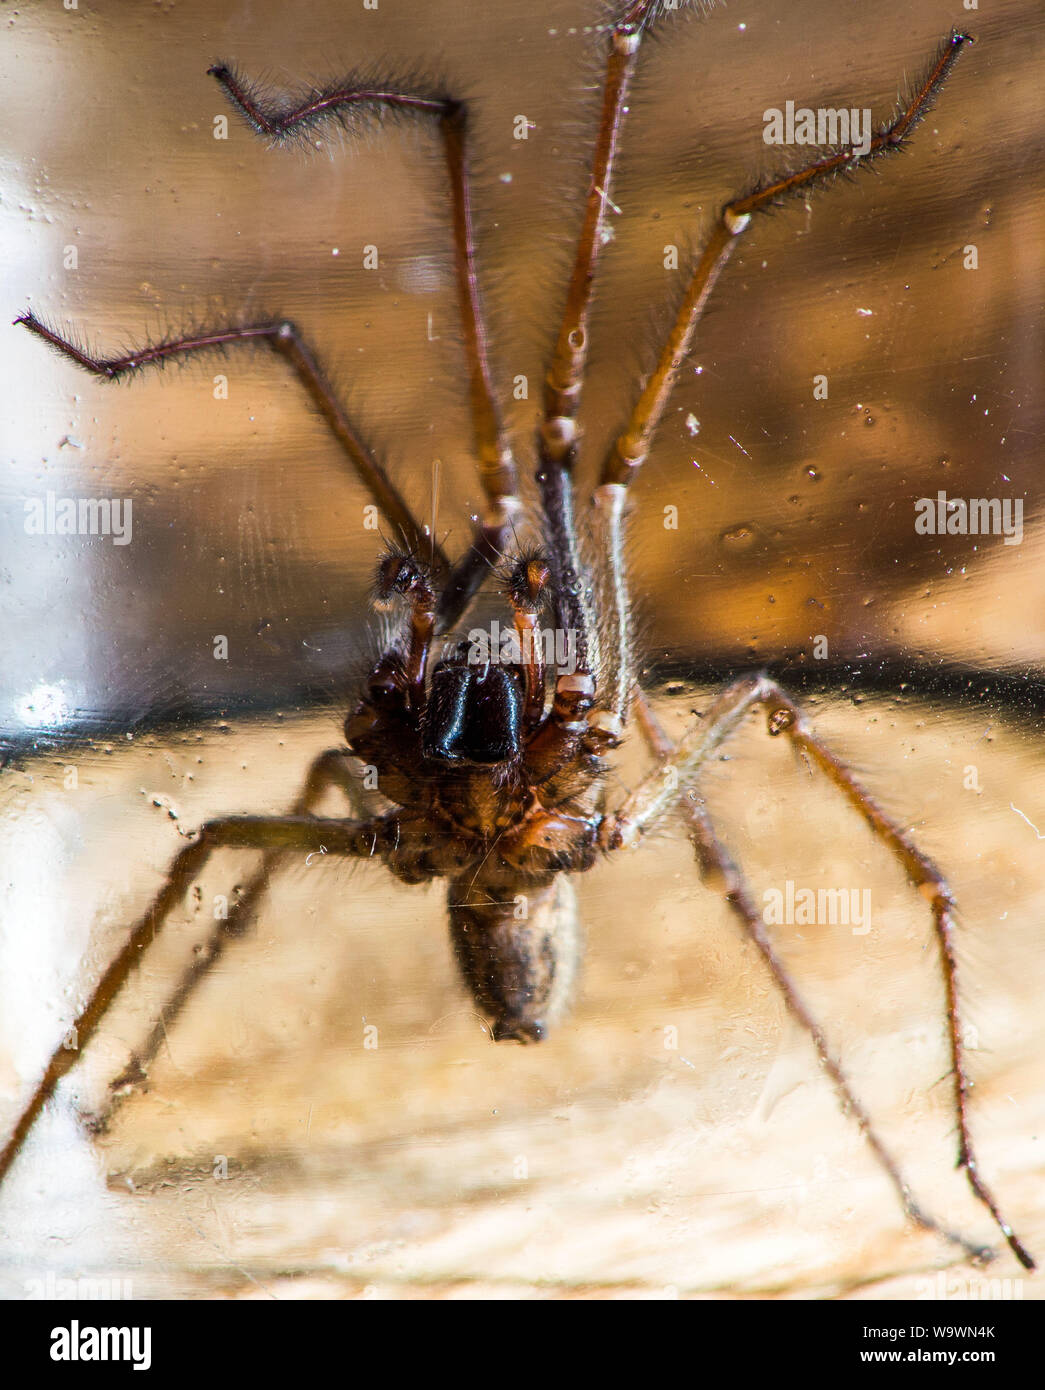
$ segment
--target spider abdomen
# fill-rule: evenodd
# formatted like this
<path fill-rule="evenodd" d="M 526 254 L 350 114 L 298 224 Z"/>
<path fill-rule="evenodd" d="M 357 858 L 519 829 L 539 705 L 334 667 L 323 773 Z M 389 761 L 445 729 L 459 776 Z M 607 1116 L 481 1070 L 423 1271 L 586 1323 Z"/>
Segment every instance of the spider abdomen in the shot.
<path fill-rule="evenodd" d="M 561 873 L 548 884 L 519 891 L 513 898 L 495 899 L 476 886 L 472 874 L 451 881 L 448 896 L 451 938 L 458 965 L 478 1008 L 489 1019 L 494 1040 L 542 1041 L 570 1004 L 582 952 L 582 941 L 573 886 Z"/>

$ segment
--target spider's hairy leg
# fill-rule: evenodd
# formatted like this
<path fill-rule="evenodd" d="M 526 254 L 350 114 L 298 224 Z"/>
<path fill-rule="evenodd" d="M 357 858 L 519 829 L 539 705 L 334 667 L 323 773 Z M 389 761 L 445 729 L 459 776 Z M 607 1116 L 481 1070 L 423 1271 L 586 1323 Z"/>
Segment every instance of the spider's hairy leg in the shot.
<path fill-rule="evenodd" d="M 676 777 L 666 778 L 663 764 L 652 770 L 616 812 L 606 816 L 600 825 L 599 840 L 603 849 L 613 851 L 636 845 L 680 800 L 683 788 L 690 784 L 702 766 L 741 724 L 763 689 L 764 678 L 758 674 L 741 678 L 718 695 L 706 715 L 676 744 L 656 744 L 652 731 L 651 712 L 643 697 L 637 697 L 641 717 L 640 726 L 654 751 L 663 759 L 669 755 Z"/>
<path fill-rule="evenodd" d="M 599 705 L 604 726 L 621 736 L 627 720 L 635 683 L 634 662 L 634 644 L 625 552 L 624 516 L 628 490 L 620 483 L 605 483 L 596 489 L 591 500 L 590 515 L 595 551 L 600 558 L 599 571 L 601 606 L 607 631 L 600 645 L 600 678 Z"/>
<path fill-rule="evenodd" d="M 598 665 L 598 708 L 594 718 L 611 747 L 620 739 L 627 714 L 633 680 L 629 610 L 624 569 L 622 526 L 623 489 L 613 485 L 601 487 L 596 497 L 595 540 L 611 592 L 605 596 L 611 623 L 610 640 L 588 658 L 587 643 L 597 635 L 589 599 L 579 577 L 582 573 L 573 511 L 572 478 L 578 443 L 577 414 L 587 366 L 589 341 L 588 324 L 599 253 L 607 238 L 605 225 L 616 154 L 630 87 L 644 34 L 663 15 L 660 0 L 634 0 L 612 27 L 588 192 L 560 329 L 545 384 L 543 417 L 539 433 L 540 466 L 538 475 L 556 569 L 557 609 L 559 625 L 585 631 L 586 671 Z"/>
<path fill-rule="evenodd" d="M 701 798 L 695 793 L 682 802 L 704 882 L 723 897 L 737 917 L 746 936 L 755 946 L 780 990 L 790 1014 L 810 1036 L 821 1064 L 835 1086 L 846 1112 L 853 1117 L 898 1194 L 906 1216 L 917 1226 L 939 1235 L 959 1247 L 974 1261 L 985 1264 L 995 1256 L 990 1247 L 978 1246 L 929 1215 L 914 1197 L 895 1159 L 879 1137 L 868 1112 L 853 1092 L 847 1077 L 831 1051 L 821 1027 L 799 993 L 787 969 L 770 940 L 759 911 L 742 876 L 717 835 Z"/>
<path fill-rule="evenodd" d="M 467 109 L 464 103 L 441 94 L 408 93 L 369 83 L 342 82 L 323 89 L 314 89 L 301 101 L 283 105 L 267 99 L 224 63 L 209 70 L 255 131 L 281 143 L 299 137 L 322 122 L 339 121 L 345 126 L 357 116 L 437 116 L 451 192 L 451 212 L 457 291 L 469 377 L 469 395 L 479 479 L 485 498 L 485 512 L 476 525 L 471 546 L 453 570 L 440 594 L 438 628 L 443 632 L 458 622 L 493 564 L 500 558 L 519 507 L 517 471 L 493 387 L 488 341 L 477 274 L 470 183 L 467 164 Z"/>
<path fill-rule="evenodd" d="M 149 1067 L 167 1038 L 172 1026 L 204 979 L 220 961 L 229 942 L 248 933 L 272 876 L 282 860 L 281 851 L 269 851 L 262 856 L 261 862 L 230 906 L 226 917 L 217 922 L 208 940 L 199 950 L 162 1007 L 144 1043 L 133 1051 L 122 1071 L 110 1084 L 104 1107 L 90 1117 L 90 1130 L 95 1133 L 105 1133 L 117 1111 L 147 1080 Z M 364 809 L 358 779 L 352 776 L 347 760 L 350 756 L 347 749 L 326 750 L 315 758 L 290 812 L 291 816 L 311 815 L 328 790 L 336 789 L 343 794 L 353 815 L 362 816 Z"/>
<path fill-rule="evenodd" d="M 545 385 L 543 418 L 540 431 L 542 448 L 551 462 L 565 461 L 577 439 L 576 416 L 584 381 L 588 352 L 588 321 L 598 256 L 605 239 L 606 206 L 609 202 L 613 168 L 629 90 L 646 24 L 656 9 L 655 0 L 643 0 L 630 6 L 611 31 L 599 124 L 592 159 L 591 177 L 562 319 Z"/>
<path fill-rule="evenodd" d="M 767 209 L 781 196 L 814 187 L 901 147 L 913 128 L 930 107 L 969 37 L 955 31 L 942 47 L 925 78 L 901 112 L 872 139 L 858 166 L 856 146 L 849 146 L 726 204 L 696 265 L 675 322 L 653 372 L 648 377 L 625 430 L 614 443 L 604 463 L 601 482 L 592 497 L 591 518 L 598 553 L 601 558 L 608 639 L 600 644 L 600 703 L 606 723 L 624 726 L 634 683 L 632 625 L 624 553 L 624 520 L 627 489 L 648 456 L 655 434 L 713 288 L 738 239 L 750 223 L 753 212 Z"/>
<path fill-rule="evenodd" d="M 964 1169 L 973 1194 L 987 1207 L 1016 1257 L 1026 1269 L 1035 1269 L 1035 1262 L 1001 1212 L 994 1195 L 981 1176 L 972 1143 L 968 1119 L 969 1078 L 965 1059 L 957 977 L 957 956 L 954 927 L 955 905 L 950 889 L 938 868 L 875 803 L 867 792 L 813 730 L 799 707 L 781 687 L 766 681 L 760 700 L 769 712 L 769 734 L 784 733 L 805 756 L 826 775 L 867 822 L 874 836 L 886 845 L 900 863 L 908 877 L 930 904 L 945 991 L 955 1106 L 959 1137 L 957 1166 Z"/>
<path fill-rule="evenodd" d="M 517 470 L 493 389 L 486 332 L 476 271 L 470 188 L 466 158 L 466 107 L 461 103 L 452 103 L 441 122 L 448 173 L 452 192 L 453 226 L 459 302 L 470 376 L 470 398 L 480 482 L 486 498 L 486 512 L 476 525 L 471 547 L 460 560 L 440 598 L 439 630 L 447 630 L 458 622 L 492 566 L 499 559 L 511 535 L 513 523 L 521 508 Z"/>
<path fill-rule="evenodd" d="M 450 566 L 441 550 L 430 541 L 384 469 L 358 435 L 335 392 L 308 345 L 293 323 L 283 320 L 225 328 L 198 335 L 171 339 L 111 358 L 93 354 L 49 327 L 30 312 L 15 320 L 86 371 L 109 380 L 118 380 L 149 366 L 197 353 L 225 349 L 234 345 L 262 342 L 290 363 L 308 395 L 321 414 L 359 480 L 365 486 L 389 524 L 396 528 L 406 545 L 431 547 L 435 563 L 446 573 Z"/>
<path fill-rule="evenodd" d="M 532 731 L 542 720 L 545 702 L 545 655 L 537 625 L 539 615 L 546 602 L 551 576 L 549 568 L 542 555 L 536 552 L 520 556 L 507 577 L 506 589 L 513 609 L 514 621 L 525 676 L 526 690 L 523 718 L 524 728 Z"/>
<path fill-rule="evenodd" d="M 410 702 L 416 710 L 424 706 L 427 662 L 436 624 L 436 596 L 428 568 L 408 555 L 393 550 L 379 562 L 374 589 L 374 606 L 380 610 L 389 610 L 396 596 L 408 599 L 410 603 L 410 623 L 404 671 Z"/>
<path fill-rule="evenodd" d="M 538 476 L 556 570 L 557 620 L 563 628 L 587 632 L 594 630 L 589 596 L 584 592 L 579 576 L 583 573 L 573 512 L 572 475 L 578 442 L 577 415 L 586 372 L 589 340 L 588 323 L 598 257 L 605 240 L 605 223 L 616 153 L 629 91 L 644 32 L 660 10 L 656 0 L 642 0 L 629 6 L 612 30 L 589 188 L 562 320 L 545 386 L 543 418 L 539 433 L 540 466 Z M 598 721 L 610 747 L 621 738 L 632 684 L 630 638 L 620 518 L 610 516 L 619 504 L 604 487 L 604 505 L 599 508 L 596 545 L 607 566 L 613 593 L 609 605 L 614 627 L 607 650 L 598 644 Z"/>
<path fill-rule="evenodd" d="M 940 953 L 947 1000 L 948 1034 L 955 1082 L 956 1112 L 959 1128 L 959 1165 L 965 1168 L 974 1194 L 985 1204 L 1021 1265 L 1033 1270 L 1035 1263 L 1002 1215 L 995 1198 L 979 1174 L 968 1125 L 967 1107 L 968 1081 L 961 1035 L 953 925 L 954 901 L 939 870 L 875 804 L 871 797 L 819 738 L 791 697 L 767 677 L 758 674 L 738 680 L 718 697 L 700 726 L 675 744 L 665 735 L 643 695 L 636 700 L 641 730 L 660 764 L 614 816 L 607 817 L 600 829 L 600 843 L 608 850 L 634 843 L 676 804 L 684 809 L 704 878 L 724 897 L 769 968 L 792 1015 L 810 1035 L 823 1066 L 899 1194 L 906 1214 L 919 1225 L 939 1232 L 977 1258 L 989 1258 L 992 1253 L 943 1228 L 915 1203 L 896 1163 L 875 1132 L 869 1116 L 854 1095 L 845 1074 L 829 1050 L 823 1032 L 802 999 L 766 933 L 764 922 L 739 872 L 715 832 L 702 801 L 692 784 L 699 768 L 757 705 L 766 710 L 769 735 L 785 734 L 837 786 L 902 865 L 911 882 L 929 899 Z M 677 768 L 678 780 L 664 778 L 665 765 Z"/>
<path fill-rule="evenodd" d="M 676 380 L 690 350 L 695 331 L 711 293 L 736 244 L 756 212 L 767 210 L 782 196 L 801 193 L 829 182 L 834 177 L 860 169 L 904 146 L 916 124 L 931 107 L 964 46 L 972 41 L 968 35 L 955 30 L 941 47 L 924 78 L 900 112 L 872 138 L 866 151 L 849 144 L 795 172 L 779 177 L 726 204 L 722 210 L 692 274 L 675 321 L 654 370 L 648 376 L 627 425 L 608 453 L 602 469 L 602 483 L 628 485 L 646 460 Z"/>
<path fill-rule="evenodd" d="M 593 649 L 597 633 L 577 535 L 572 480 L 578 442 L 577 414 L 588 360 L 588 322 L 598 258 L 605 239 L 605 223 L 615 160 L 629 90 L 644 33 L 662 8 L 655 0 L 637 0 L 628 7 L 611 30 L 598 129 L 592 159 L 591 175 L 563 315 L 545 384 L 542 419 L 538 434 L 539 467 L 536 475 L 546 521 L 545 538 L 554 574 L 555 615 L 558 628 L 576 635 L 579 670 L 589 677 L 600 664 L 601 654 Z M 557 686 L 557 699 L 567 723 L 576 722 L 581 712 L 572 702 L 572 690 Z M 617 716 L 600 709 L 607 721 L 607 733 L 613 736 Z"/>
<path fill-rule="evenodd" d="M 59 1044 L 0 1155 L 0 1182 L 17 1156 L 30 1130 L 63 1076 L 74 1066 L 80 1049 L 87 1045 L 147 947 L 202 870 L 215 849 L 240 848 L 285 853 L 292 850 L 369 858 L 396 828 L 386 817 L 372 820 L 319 819 L 301 814 L 280 817 L 246 816 L 226 817 L 204 823 L 195 839 L 176 855 L 157 895 L 131 931 L 127 941 L 105 971 L 73 1025 L 75 1050 Z"/>

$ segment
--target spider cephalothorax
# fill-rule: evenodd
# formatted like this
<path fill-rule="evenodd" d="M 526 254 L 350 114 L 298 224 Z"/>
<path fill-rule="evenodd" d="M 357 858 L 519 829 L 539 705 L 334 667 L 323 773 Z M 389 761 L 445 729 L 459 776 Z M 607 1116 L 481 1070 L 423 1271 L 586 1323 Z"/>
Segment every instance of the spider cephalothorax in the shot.
<path fill-rule="evenodd" d="M 451 936 L 462 972 L 496 1037 L 538 1041 L 567 1005 L 580 948 L 574 894 L 559 876 L 588 869 L 596 862 L 604 750 L 617 740 L 590 716 L 596 684 L 587 672 L 560 674 L 551 710 L 546 712 L 547 661 L 536 620 L 545 606 L 552 573 L 540 553 L 524 555 L 507 570 L 505 588 L 514 616 L 514 647 L 456 643 L 436 662 L 430 661 L 437 603 L 429 568 L 409 556 L 394 551 L 379 563 L 375 591 L 377 606 L 388 607 L 397 595 L 409 602 L 410 616 L 403 647 L 384 654 L 370 675 L 363 698 L 344 726 L 349 749 L 374 773 L 377 787 L 396 807 L 381 820 L 375 848 L 396 875 L 411 884 L 446 876 Z"/>

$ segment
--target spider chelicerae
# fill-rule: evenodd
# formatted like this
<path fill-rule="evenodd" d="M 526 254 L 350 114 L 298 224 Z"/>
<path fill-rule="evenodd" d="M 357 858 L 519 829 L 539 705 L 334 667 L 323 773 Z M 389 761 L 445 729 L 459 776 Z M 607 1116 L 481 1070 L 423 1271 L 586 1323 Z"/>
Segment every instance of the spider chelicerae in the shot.
<path fill-rule="evenodd" d="M 587 515 L 577 518 L 573 476 L 582 441 L 576 422 L 588 356 L 589 316 L 628 92 L 644 37 L 667 7 L 658 0 L 636 0 L 610 28 L 601 112 L 582 224 L 560 329 L 547 377 L 536 445 L 540 546 L 521 553 L 513 542 L 521 514 L 517 468 L 505 433 L 489 361 L 474 247 L 465 106 L 445 94 L 342 83 L 276 103 L 224 64 L 210 71 L 254 131 L 281 144 L 334 120 L 346 125 L 390 113 L 435 124 L 445 159 L 477 466 L 486 505 L 465 554 L 452 562 L 363 442 L 309 345 L 292 323 L 278 319 L 164 341 L 112 359 L 94 356 L 29 313 L 20 322 L 87 371 L 114 380 L 156 363 L 250 343 L 266 345 L 288 362 L 396 538 L 376 570 L 375 602 L 404 612 L 400 639 L 378 661 L 345 725 L 346 745 L 315 760 L 289 815 L 234 815 L 208 821 L 176 857 L 159 892 L 103 975 L 75 1024 L 76 1049 L 59 1045 L 0 1157 L 2 1178 L 58 1082 L 90 1039 L 151 940 L 219 847 L 260 851 L 258 867 L 113 1087 L 103 1125 L 144 1076 L 170 1024 L 230 941 L 249 927 L 274 868 L 291 852 L 376 857 L 408 884 L 447 878 L 451 940 L 464 978 L 495 1039 L 537 1043 L 560 1020 L 569 1002 L 579 953 L 577 910 L 570 876 L 635 846 L 671 813 L 684 816 L 706 884 L 723 895 L 893 1184 L 910 1219 L 982 1259 L 992 1252 L 940 1223 L 914 1198 L 769 938 L 761 912 L 717 835 L 697 785 L 699 771 L 752 712 L 762 712 L 769 735 L 786 737 L 859 811 L 929 903 L 945 982 L 960 1164 L 1022 1264 L 1034 1266 L 978 1171 L 968 1125 L 968 1083 L 957 997 L 952 897 L 942 876 L 827 748 L 787 692 L 759 673 L 726 688 L 699 722 L 677 742 L 668 738 L 639 687 L 625 564 L 624 519 L 630 485 L 642 469 L 713 286 L 754 215 L 900 149 L 936 97 L 969 37 L 952 32 L 896 115 L 862 147 L 842 146 L 727 203 L 694 263 L 675 322 L 624 429 L 608 454 Z M 497 575 L 511 621 L 508 646 L 453 640 L 489 576 Z M 607 805 L 605 771 L 630 726 L 638 731 L 656 764 L 620 806 Z M 385 804 L 378 814 L 336 819 L 313 814 L 331 787 L 358 801 L 349 755 L 369 768 Z"/>

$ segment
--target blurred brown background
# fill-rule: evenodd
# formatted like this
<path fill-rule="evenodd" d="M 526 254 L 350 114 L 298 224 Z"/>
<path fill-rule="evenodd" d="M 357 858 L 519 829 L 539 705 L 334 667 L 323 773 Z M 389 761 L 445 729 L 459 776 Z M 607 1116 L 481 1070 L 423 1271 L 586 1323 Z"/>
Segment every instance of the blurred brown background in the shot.
<path fill-rule="evenodd" d="M 1041 1187 L 1041 844 L 1045 807 L 1034 698 L 917 694 L 920 673 L 945 662 L 1031 685 L 1041 677 L 1043 572 L 1037 498 L 1042 406 L 1041 17 L 1034 5 L 877 4 L 804 3 L 721 7 L 702 23 L 682 20 L 644 53 L 613 196 L 621 211 L 603 264 L 586 422 L 588 480 L 629 405 L 682 280 L 662 268 L 663 246 L 693 244 L 719 204 L 777 161 L 761 139 L 767 106 L 871 106 L 878 121 L 956 21 L 977 36 L 906 156 L 753 226 L 724 278 L 635 499 L 634 586 L 648 631 L 648 658 L 679 677 L 659 699 L 672 722 L 707 704 L 701 664 L 808 663 L 814 634 L 827 635 L 834 662 L 908 669 L 910 688 L 853 699 L 842 682 L 813 703 L 819 722 L 952 877 L 961 903 L 982 1158 L 1030 1245 L 1045 1249 Z M 396 888 L 370 867 L 292 870 L 250 941 L 232 953 L 105 1147 L 90 1147 L 59 1111 L 8 1198 L 5 1294 L 47 1269 L 133 1278 L 136 1294 L 636 1295 L 731 1293 L 913 1296 L 950 1253 L 911 1233 L 726 914 L 699 887 L 684 838 L 668 830 L 650 850 L 579 885 L 590 955 L 578 1013 L 544 1049 L 490 1048 L 461 995 L 447 954 L 440 894 Z M 442 460 L 440 524 L 460 546 L 477 496 L 470 460 L 439 147 L 429 130 L 395 127 L 307 155 L 269 150 L 232 119 L 227 143 L 212 140 L 212 120 L 227 109 L 206 67 L 228 57 L 283 92 L 357 68 L 434 74 L 472 104 L 480 255 L 496 366 L 524 474 L 531 471 L 536 402 L 579 216 L 603 45 L 599 6 L 385 4 L 375 10 L 266 4 L 8 13 L 1 302 L 74 326 L 106 352 L 198 323 L 292 315 L 330 367 L 363 428 L 420 514 L 428 514 L 432 459 Z M 361 527 L 363 498 L 280 363 L 247 352 L 106 388 L 4 328 L 3 724 L 22 738 L 63 719 L 99 732 L 98 742 L 26 758 L 4 771 L 4 1092 L 13 1103 L 180 842 L 166 807 L 189 829 L 208 814 L 284 807 L 310 754 L 339 740 L 337 714 L 302 711 L 301 690 L 335 700 L 362 641 L 375 538 Z M 964 1230 L 991 1233 L 953 1174 L 938 985 L 920 902 L 888 861 L 786 753 L 753 730 L 707 779 L 714 806 L 755 881 L 870 885 L 876 912 L 871 936 L 789 933 L 788 956 L 921 1189 Z M 23 498 L 48 491 L 134 498 L 133 543 L 25 536 Z M 1025 497 L 1023 544 L 914 535 L 913 500 L 941 489 L 959 496 Z M 174 926 L 77 1083 L 85 1099 L 117 1068 L 192 948 Z M 246 869 L 224 860 L 192 910 L 199 938 L 211 899 Z M 128 741 L 133 722 L 174 718 L 177 728 Z M 362 1020 L 379 1023 L 381 1049 L 362 1051 Z M 231 637 L 230 662 L 212 660 L 214 634 Z M 379 246 L 381 271 L 359 268 L 366 243 Z M 511 138 L 516 114 L 536 123 L 526 143 Z M 517 374 L 530 380 L 529 402 L 508 399 Z M 811 399 L 817 372 L 829 374 L 829 401 Z M 230 1157 L 230 1181 L 212 1179 L 215 1154 Z M 679 531 L 661 527 L 666 504 L 679 506 Z M 229 400 L 212 399 L 216 373 L 229 376 Z M 680 1027 L 680 1053 L 664 1050 L 666 1026 Z M 223 707 L 229 725 L 192 718 Z"/>

